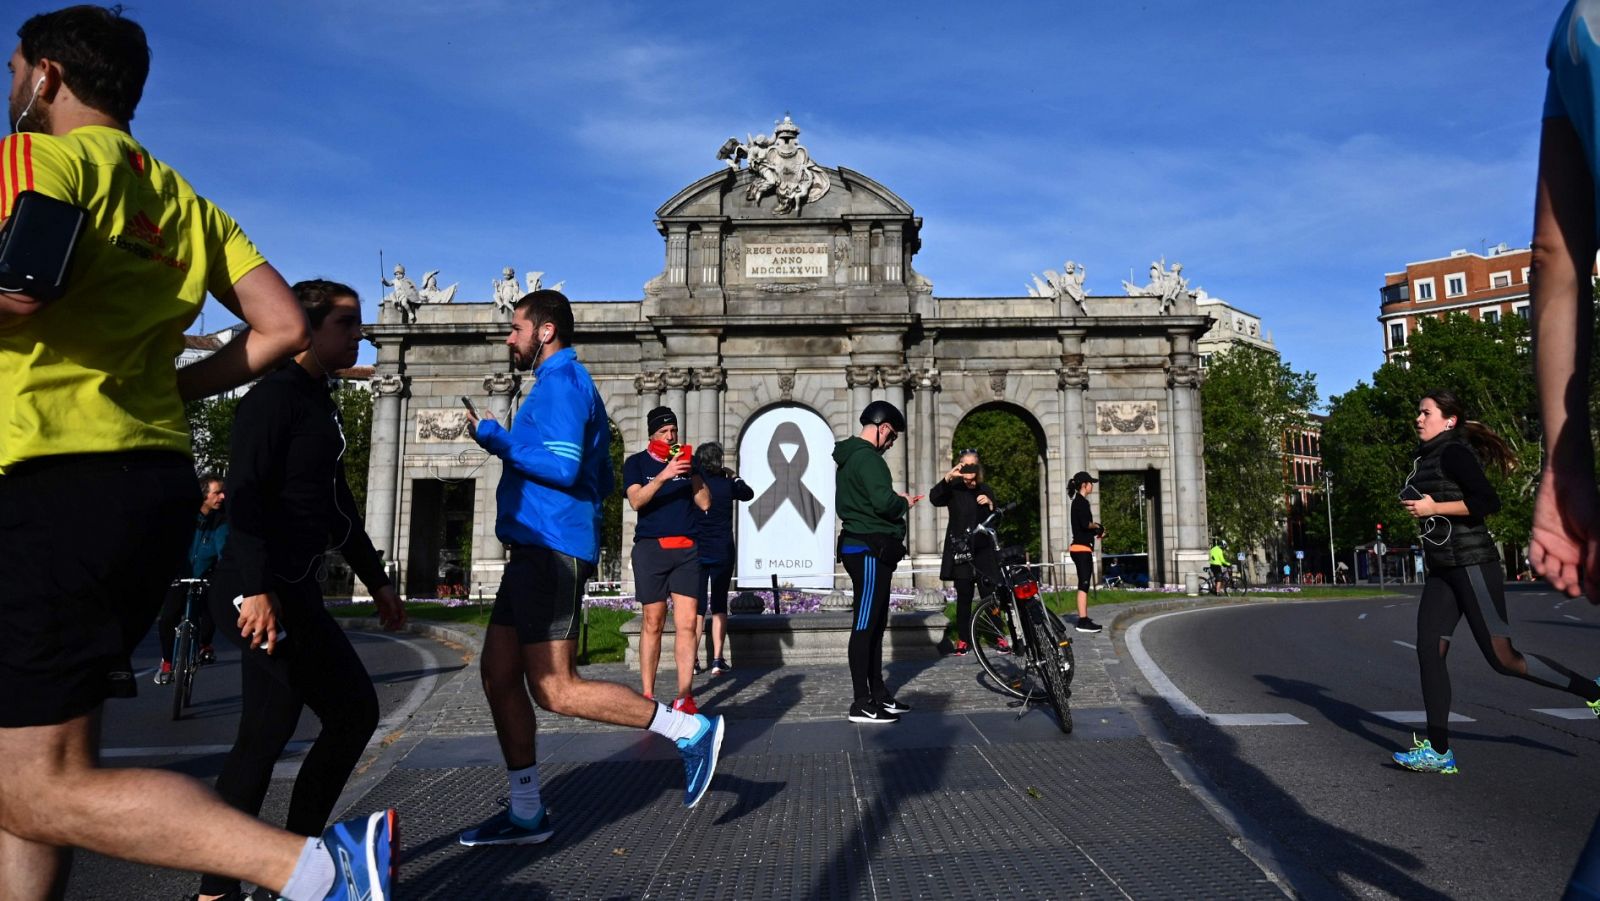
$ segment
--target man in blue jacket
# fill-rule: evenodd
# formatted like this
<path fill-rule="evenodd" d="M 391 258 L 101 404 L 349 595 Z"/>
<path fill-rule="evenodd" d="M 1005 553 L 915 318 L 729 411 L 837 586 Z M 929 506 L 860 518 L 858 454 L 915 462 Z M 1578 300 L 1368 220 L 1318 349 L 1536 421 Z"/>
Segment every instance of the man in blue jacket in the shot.
<path fill-rule="evenodd" d="M 584 588 L 598 558 L 603 499 L 615 490 L 610 457 L 610 425 L 604 404 L 591 378 L 570 346 L 575 323 L 569 302 L 559 291 L 539 290 L 524 296 L 516 306 L 508 339 L 516 369 L 537 374 L 508 432 L 486 411 L 481 419 L 469 408 L 471 434 L 484 449 L 504 461 L 497 494 L 496 536 L 511 549 L 485 637 L 481 663 L 482 678 L 508 774 L 510 806 L 459 836 L 462 845 L 535 844 L 554 834 L 541 798 L 535 751 L 536 725 L 532 702 L 552 713 L 647 729 L 674 740 L 685 762 L 687 781 L 684 804 L 692 808 L 705 794 L 715 769 L 723 735 L 723 720 L 671 709 L 616 683 L 584 680 L 575 668 L 576 646 Z"/>
<path fill-rule="evenodd" d="M 184 578 L 207 578 L 219 559 L 227 537 L 228 527 L 222 506 L 225 499 L 224 482 L 220 477 L 208 473 L 198 477 L 202 498 L 188 557 L 187 571 L 180 574 Z M 188 585 L 176 583 L 169 588 L 159 619 L 162 660 L 154 680 L 159 686 L 173 682 L 173 657 L 176 626 L 183 616 L 188 596 Z M 212 643 L 216 626 L 208 611 L 208 604 L 202 599 L 189 613 L 197 619 L 199 630 L 199 662 L 205 665 L 216 661 Z"/>

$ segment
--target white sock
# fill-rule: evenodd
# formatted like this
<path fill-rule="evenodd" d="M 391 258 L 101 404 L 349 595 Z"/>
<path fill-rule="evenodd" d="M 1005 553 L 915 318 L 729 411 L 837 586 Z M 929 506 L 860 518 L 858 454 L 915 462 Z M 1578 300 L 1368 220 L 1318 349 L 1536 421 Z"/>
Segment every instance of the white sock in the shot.
<path fill-rule="evenodd" d="M 287 899 L 324 899 L 332 889 L 336 873 L 335 863 L 331 855 L 324 847 L 321 838 L 307 838 L 289 881 L 278 894 Z"/>
<path fill-rule="evenodd" d="M 510 807 L 513 818 L 523 823 L 532 824 L 539 815 L 541 805 L 540 784 L 537 763 L 526 768 L 507 771 L 510 793 Z"/>
<path fill-rule="evenodd" d="M 649 730 L 674 741 L 694 737 L 700 730 L 700 720 L 694 715 L 675 710 L 657 701 L 657 711 L 649 726 Z"/>

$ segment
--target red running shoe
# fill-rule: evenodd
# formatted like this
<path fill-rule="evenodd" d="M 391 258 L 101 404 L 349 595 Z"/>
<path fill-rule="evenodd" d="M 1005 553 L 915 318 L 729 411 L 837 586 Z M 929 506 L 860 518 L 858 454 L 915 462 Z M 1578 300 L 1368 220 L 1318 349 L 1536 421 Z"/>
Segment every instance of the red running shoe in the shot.
<path fill-rule="evenodd" d="M 997 640 L 996 645 L 998 653 L 1003 654 L 1009 654 L 1013 652 L 1006 637 L 1002 637 Z"/>
<path fill-rule="evenodd" d="M 969 651 L 969 647 L 967 642 L 958 640 L 955 645 L 954 656 L 959 657 L 963 657 L 967 655 Z"/>
<path fill-rule="evenodd" d="M 679 711 L 692 715 L 700 713 L 691 694 L 676 699 L 673 703 L 673 709 Z"/>

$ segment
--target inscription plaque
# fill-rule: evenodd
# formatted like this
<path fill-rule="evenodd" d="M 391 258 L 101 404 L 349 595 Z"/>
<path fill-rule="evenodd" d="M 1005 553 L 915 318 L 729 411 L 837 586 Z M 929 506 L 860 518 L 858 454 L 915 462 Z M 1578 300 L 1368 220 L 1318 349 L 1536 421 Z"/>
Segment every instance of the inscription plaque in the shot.
<path fill-rule="evenodd" d="M 744 248 L 744 274 L 747 279 L 774 279 L 819 278 L 827 277 L 830 272 L 830 246 L 824 242 L 814 243 L 746 244 Z"/>

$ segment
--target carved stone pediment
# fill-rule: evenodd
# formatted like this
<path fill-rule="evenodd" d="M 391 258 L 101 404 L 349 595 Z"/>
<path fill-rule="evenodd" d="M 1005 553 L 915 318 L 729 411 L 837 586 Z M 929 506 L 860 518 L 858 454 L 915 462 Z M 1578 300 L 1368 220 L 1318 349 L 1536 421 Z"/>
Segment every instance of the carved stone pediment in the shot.
<path fill-rule="evenodd" d="M 418 410 L 415 415 L 416 428 L 414 440 L 420 443 L 432 443 L 471 440 L 468 434 L 468 420 L 464 411 L 454 410 Z"/>
<path fill-rule="evenodd" d="M 1106 402 L 1102 401 L 1095 404 L 1097 433 L 1101 435 L 1151 435 L 1160 433 L 1158 409 L 1159 405 L 1157 401 Z"/>

